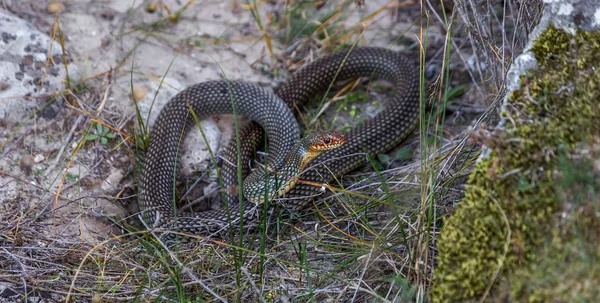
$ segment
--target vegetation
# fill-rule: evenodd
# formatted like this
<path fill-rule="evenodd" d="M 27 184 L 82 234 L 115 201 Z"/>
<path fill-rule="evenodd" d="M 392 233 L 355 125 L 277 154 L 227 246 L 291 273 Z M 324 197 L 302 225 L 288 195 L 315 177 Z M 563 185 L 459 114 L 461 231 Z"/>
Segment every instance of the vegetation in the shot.
<path fill-rule="evenodd" d="M 539 65 L 538 69 L 528 71 L 521 79 L 521 88 L 511 93 L 503 113 L 504 127 L 485 139 L 488 147 L 484 161 L 479 162 L 470 177 L 465 195 L 455 212 L 446 222 L 438 240 L 438 268 L 434 274 L 433 302 L 453 302 L 479 300 L 487 297 L 500 298 L 507 296 L 517 301 L 539 302 L 556 301 L 573 302 L 595 297 L 593 288 L 585 285 L 596 285 L 600 280 L 600 268 L 593 261 L 599 258 L 598 241 L 598 171 L 592 173 L 589 156 L 582 156 L 582 146 L 588 145 L 594 151 L 598 136 L 599 99 L 600 75 L 594 70 L 600 63 L 597 54 L 600 50 L 600 33 L 578 32 L 573 36 L 551 26 L 536 39 L 531 50 Z M 575 173 L 575 167 L 586 164 L 587 170 Z"/>

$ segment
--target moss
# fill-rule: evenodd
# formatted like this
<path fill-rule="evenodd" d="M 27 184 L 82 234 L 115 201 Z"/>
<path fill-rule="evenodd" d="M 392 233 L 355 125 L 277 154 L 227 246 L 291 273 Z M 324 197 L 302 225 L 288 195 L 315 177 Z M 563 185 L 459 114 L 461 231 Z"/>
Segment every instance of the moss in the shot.
<path fill-rule="evenodd" d="M 438 240 L 438 267 L 435 273 L 431 296 L 433 302 L 449 302 L 472 301 L 480 299 L 491 284 L 489 296 L 499 296 L 498 282 L 514 280 L 516 269 L 527 268 L 517 276 L 524 277 L 533 270 L 532 265 L 546 263 L 549 251 L 541 250 L 553 234 L 557 210 L 561 204 L 555 172 L 559 170 L 557 155 L 559 150 L 574 151 L 577 143 L 590 137 L 593 132 L 598 133 L 600 112 L 600 74 L 596 70 L 600 64 L 600 33 L 577 32 L 574 36 L 550 26 L 539 37 L 531 49 L 538 62 L 538 69 L 521 77 L 521 88 L 511 93 L 503 117 L 506 121 L 504 129 L 498 130 L 487 145 L 491 150 L 489 158 L 478 163 L 469 180 L 465 198 L 461 202 L 452 216 L 447 220 Z M 527 301 L 530 293 L 516 290 L 525 288 L 525 284 L 513 283 L 514 290 L 507 292 L 517 299 Z"/>
<path fill-rule="evenodd" d="M 594 170 L 592 159 L 600 159 L 600 150 L 595 146 L 578 146 L 573 155 L 559 157 L 560 177 L 557 181 L 557 196 L 560 197 L 559 211 L 554 214 L 550 221 L 555 227 L 542 245 L 537 251 L 538 258 L 525 267 L 516 269 L 511 278 L 507 291 L 514 298 L 520 301 L 535 302 L 595 302 L 600 296 L 600 265 L 600 216 L 600 170 Z M 589 150 L 596 151 L 595 155 L 590 155 Z"/>

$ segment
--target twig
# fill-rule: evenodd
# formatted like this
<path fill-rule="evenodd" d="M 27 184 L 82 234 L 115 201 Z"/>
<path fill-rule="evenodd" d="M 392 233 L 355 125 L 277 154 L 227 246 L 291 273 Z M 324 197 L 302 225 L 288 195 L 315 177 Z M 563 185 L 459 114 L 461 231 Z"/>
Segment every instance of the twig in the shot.
<path fill-rule="evenodd" d="M 50 166 L 46 171 L 46 175 L 49 175 L 53 170 L 59 162 L 64 151 L 66 146 L 67 146 L 79 124 L 80 124 L 85 117 L 86 116 L 80 115 L 76 120 L 70 130 L 65 140 L 53 162 Z"/>
<path fill-rule="evenodd" d="M 4 158 L 12 148 L 13 147 L 19 143 L 19 142 L 23 140 L 25 136 L 23 135 L 13 142 L 13 144 L 12 144 L 6 148 L 4 152 L 0 155 L 0 158 Z"/>

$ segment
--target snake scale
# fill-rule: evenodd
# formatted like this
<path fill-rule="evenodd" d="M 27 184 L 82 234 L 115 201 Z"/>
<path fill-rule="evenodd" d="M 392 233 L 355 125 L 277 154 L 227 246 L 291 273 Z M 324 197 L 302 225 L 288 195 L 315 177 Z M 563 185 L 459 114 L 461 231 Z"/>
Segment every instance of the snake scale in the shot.
<path fill-rule="evenodd" d="M 299 130 L 290 108 L 298 108 L 315 95 L 327 91 L 332 82 L 349 80 L 361 77 L 368 77 L 372 80 L 382 79 L 393 83 L 396 94 L 378 115 L 346 133 L 346 144 L 336 149 L 326 151 L 315 159 L 312 166 L 300 175 L 299 179 L 321 183 L 330 181 L 365 164 L 367 160 L 367 155 L 385 152 L 398 144 L 410 134 L 418 122 L 419 112 L 419 84 L 418 69 L 410 59 L 396 52 L 381 48 L 364 47 L 337 52 L 313 61 L 296 72 L 277 90 L 277 95 L 251 84 L 238 81 L 210 81 L 190 86 L 179 93 L 162 109 L 150 134 L 150 143 L 146 153 L 139 184 L 139 203 L 143 218 L 148 226 L 194 234 L 204 234 L 217 232 L 241 218 L 247 223 L 255 222 L 259 213 L 255 204 L 243 202 L 240 209 L 234 192 L 229 194 L 229 208 L 199 212 L 177 212 L 175 184 L 180 143 L 188 128 L 195 124 L 191 110 L 201 119 L 216 114 L 234 113 L 247 116 L 255 122 L 240 130 L 242 164 L 252 155 L 255 149 L 251 142 L 259 140 L 264 128 L 269 142 L 268 151 L 270 166 L 279 167 L 284 160 L 286 151 L 290 150 L 299 139 Z M 238 154 L 236 141 L 234 137 L 223 152 L 222 178 L 226 189 L 236 188 L 238 183 L 236 166 Z M 291 210 L 298 210 L 307 206 L 311 198 L 321 193 L 321 188 L 299 183 L 286 194 L 284 207 Z M 242 168 L 244 177 L 250 171 L 246 164 Z"/>

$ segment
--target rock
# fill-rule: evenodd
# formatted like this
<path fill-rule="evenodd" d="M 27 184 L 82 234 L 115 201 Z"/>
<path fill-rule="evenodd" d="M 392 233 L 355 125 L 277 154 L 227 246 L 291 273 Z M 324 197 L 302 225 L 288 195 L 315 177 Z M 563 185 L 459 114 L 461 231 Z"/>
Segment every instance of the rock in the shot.
<path fill-rule="evenodd" d="M 39 163 L 43 161 L 45 158 L 43 154 L 38 154 L 34 157 L 33 161 L 36 163 Z"/>
<path fill-rule="evenodd" d="M 117 187 L 121 181 L 124 175 L 122 170 L 118 169 L 112 171 L 108 177 L 103 181 L 101 187 L 103 191 L 108 192 L 114 192 Z"/>
<path fill-rule="evenodd" d="M 0 14 L 0 79 L 2 86 L 0 93 L 0 119 L 12 123 L 19 123 L 25 120 L 50 99 L 50 95 L 56 94 L 65 88 L 64 81 L 66 74 L 63 62 L 62 48 L 58 42 L 51 42 L 50 37 L 37 30 L 29 23 L 1 9 Z M 47 119 L 52 119 L 61 107 L 58 99 L 37 115 Z M 49 51 L 52 59 L 46 68 Z M 69 72 L 73 72 L 73 66 L 68 64 Z"/>
<path fill-rule="evenodd" d="M 218 150 L 221 136 L 221 132 L 218 127 L 216 122 L 212 119 L 208 119 L 200 122 L 200 127 L 202 127 L 206 140 L 204 138 L 197 125 L 194 125 L 185 139 L 182 145 L 182 149 L 184 152 L 180 159 L 181 169 L 181 173 L 185 176 L 189 176 L 202 167 L 202 161 L 210 158 L 209 147 L 215 156 Z"/>

